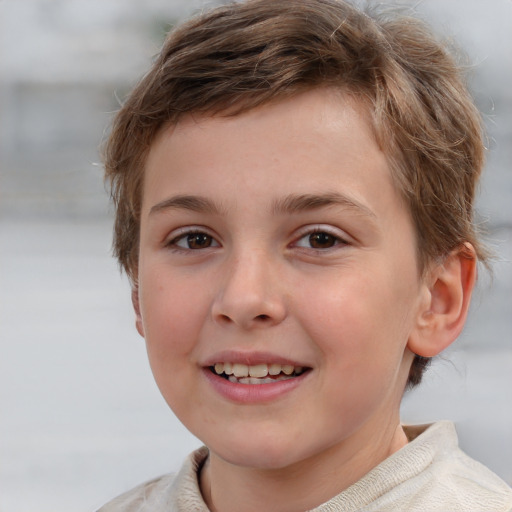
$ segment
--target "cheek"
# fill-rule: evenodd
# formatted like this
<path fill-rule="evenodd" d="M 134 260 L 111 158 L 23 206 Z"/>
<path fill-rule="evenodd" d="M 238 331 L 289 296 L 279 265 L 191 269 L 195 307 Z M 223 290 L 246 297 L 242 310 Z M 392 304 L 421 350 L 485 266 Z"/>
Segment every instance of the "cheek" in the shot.
<path fill-rule="evenodd" d="M 376 378 L 380 375 L 392 372 L 400 363 L 409 333 L 409 327 L 411 295 L 402 289 L 398 281 L 383 278 L 382 275 L 367 272 L 357 275 L 355 273 L 327 288 L 309 293 L 307 302 L 301 305 L 303 312 L 303 326 L 322 354 L 324 361 L 335 368 L 331 374 L 337 376 L 345 375 L 351 377 L 353 381 L 359 380 L 361 376 L 372 375 Z"/>
<path fill-rule="evenodd" d="M 155 272 L 146 279 L 141 279 L 141 311 L 146 343 L 151 365 L 153 369 L 164 368 L 167 372 L 170 368 L 184 370 L 183 358 L 189 359 L 190 355 L 197 343 L 198 337 L 208 312 L 208 307 L 203 297 L 197 293 L 193 293 L 194 288 L 188 280 L 172 278 Z"/>
<path fill-rule="evenodd" d="M 194 388 L 197 384 L 197 367 L 194 363 L 194 350 L 196 346 L 201 326 L 198 309 L 198 300 L 192 296 L 179 286 L 170 288 L 161 282 L 156 286 L 152 287 L 145 297 L 142 292 L 142 318 L 144 323 L 146 347 L 150 366 L 156 383 L 162 395 L 171 409 L 179 416 L 184 416 L 188 410 L 189 397 L 195 393 Z"/>
<path fill-rule="evenodd" d="M 317 398 L 319 407 L 330 412 L 324 417 L 334 431 L 340 428 L 344 429 L 344 435 L 361 425 L 370 414 L 387 404 L 394 403 L 397 394 L 401 389 L 399 385 L 403 366 L 404 342 L 399 340 L 405 338 L 404 332 L 389 320 L 390 309 L 385 301 L 366 298 L 360 300 L 353 295 L 343 293 L 323 307 L 318 303 L 308 311 L 308 333 L 321 353 L 322 369 Z"/>

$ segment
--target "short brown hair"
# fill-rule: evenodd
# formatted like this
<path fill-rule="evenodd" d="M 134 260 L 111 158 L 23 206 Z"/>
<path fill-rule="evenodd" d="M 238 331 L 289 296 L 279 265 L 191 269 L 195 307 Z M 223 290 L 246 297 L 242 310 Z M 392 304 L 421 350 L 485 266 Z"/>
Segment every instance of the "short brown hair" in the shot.
<path fill-rule="evenodd" d="M 420 21 L 402 15 L 360 11 L 347 2 L 334 0 L 250 0 L 220 7 L 190 20 L 170 33 L 157 60 L 128 98 L 114 120 L 111 134 L 104 149 L 105 168 L 116 210 L 114 242 L 115 254 L 135 287 L 137 278 L 140 215 L 145 160 L 154 138 L 163 127 L 177 122 L 182 114 L 194 112 L 209 115 L 234 115 L 268 102 L 286 98 L 316 87 L 337 87 L 362 99 L 370 108 L 377 140 L 388 158 L 396 184 L 410 210 L 416 231 L 419 267 L 422 273 L 428 264 L 468 242 L 474 245 L 478 258 L 485 261 L 486 253 L 478 239 L 473 219 L 473 205 L 475 190 L 482 167 L 484 150 L 480 117 L 465 86 L 461 69 L 447 50 Z M 408 380 L 409 387 L 418 384 L 429 360 L 416 355 Z"/>

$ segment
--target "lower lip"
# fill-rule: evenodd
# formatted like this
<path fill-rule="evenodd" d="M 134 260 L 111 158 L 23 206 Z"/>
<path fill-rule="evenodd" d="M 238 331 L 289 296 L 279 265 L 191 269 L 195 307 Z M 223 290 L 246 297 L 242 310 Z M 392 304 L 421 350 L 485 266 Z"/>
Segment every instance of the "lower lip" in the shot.
<path fill-rule="evenodd" d="M 288 379 L 265 384 L 248 384 L 234 383 L 213 373 L 209 368 L 203 368 L 203 374 L 217 393 L 229 400 L 234 402 L 246 404 L 268 402 L 279 398 L 289 393 L 302 384 L 311 372 L 311 370 L 305 372 L 299 376 Z"/>

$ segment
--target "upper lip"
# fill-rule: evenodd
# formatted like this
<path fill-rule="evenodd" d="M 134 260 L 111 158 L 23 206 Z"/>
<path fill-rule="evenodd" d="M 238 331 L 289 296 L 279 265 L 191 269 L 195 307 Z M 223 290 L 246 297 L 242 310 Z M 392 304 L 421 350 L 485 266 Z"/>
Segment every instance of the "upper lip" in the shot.
<path fill-rule="evenodd" d="M 230 350 L 226 350 L 217 353 L 205 359 L 201 364 L 202 366 L 207 367 L 215 365 L 217 363 L 226 363 L 224 362 L 243 364 L 250 366 L 260 364 L 276 364 L 306 367 L 311 367 L 308 364 L 269 352 L 250 352 Z"/>

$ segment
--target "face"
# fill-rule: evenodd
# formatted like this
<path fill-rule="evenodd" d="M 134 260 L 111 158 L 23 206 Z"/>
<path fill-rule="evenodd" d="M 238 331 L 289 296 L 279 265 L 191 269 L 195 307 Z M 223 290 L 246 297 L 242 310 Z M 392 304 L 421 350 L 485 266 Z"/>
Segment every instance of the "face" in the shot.
<path fill-rule="evenodd" d="M 406 346 L 416 323 L 423 288 L 418 272 L 415 235 L 409 213 L 394 188 L 386 158 L 376 143 L 367 113 L 356 101 L 335 91 L 317 90 L 231 118 L 189 116 L 162 132 L 153 144 L 147 161 L 142 208 L 138 288 L 135 292 L 138 331 L 145 337 L 151 367 L 161 392 L 180 420 L 222 460 L 245 467 L 282 468 L 331 452 L 356 450 L 374 439 L 383 426 L 398 420 L 399 405 L 412 357 Z"/>

